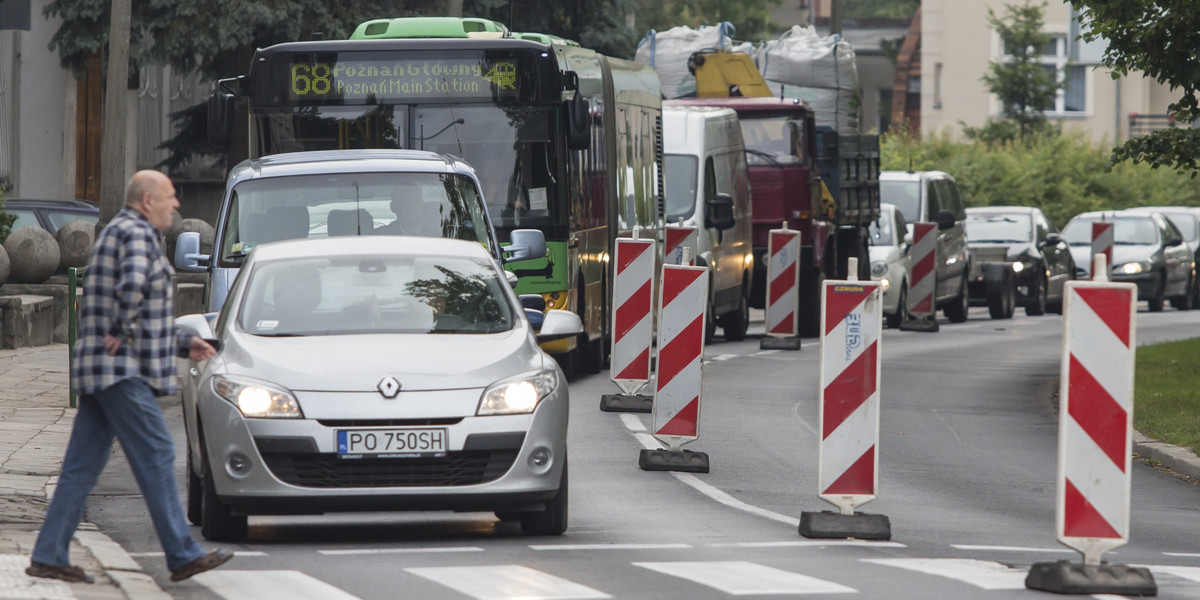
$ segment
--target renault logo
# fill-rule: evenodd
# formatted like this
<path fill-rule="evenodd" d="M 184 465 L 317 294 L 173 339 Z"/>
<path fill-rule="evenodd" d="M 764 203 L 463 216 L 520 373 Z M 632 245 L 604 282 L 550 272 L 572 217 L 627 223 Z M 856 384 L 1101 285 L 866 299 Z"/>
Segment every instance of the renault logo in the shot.
<path fill-rule="evenodd" d="M 395 397 L 401 389 L 401 384 L 393 377 L 388 376 L 382 379 L 377 386 L 377 388 L 384 397 L 390 399 Z"/>

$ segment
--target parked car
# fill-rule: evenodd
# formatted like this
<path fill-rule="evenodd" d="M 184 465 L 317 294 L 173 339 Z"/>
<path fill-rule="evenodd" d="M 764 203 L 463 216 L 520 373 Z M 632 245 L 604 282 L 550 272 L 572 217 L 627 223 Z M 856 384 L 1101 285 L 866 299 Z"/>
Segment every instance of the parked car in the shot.
<path fill-rule="evenodd" d="M 870 270 L 872 279 L 880 282 L 882 294 L 882 311 L 888 326 L 895 328 L 907 317 L 907 300 L 911 279 L 911 264 L 908 244 L 905 240 L 907 231 L 904 216 L 894 205 L 882 203 L 880 207 L 881 214 L 879 220 L 869 226 L 870 240 L 869 256 L 871 261 Z"/>
<path fill-rule="evenodd" d="M 1184 243 L 1182 235 L 1172 222 L 1161 213 L 1140 214 L 1131 212 L 1096 211 L 1076 215 L 1063 229 L 1062 234 L 1070 246 L 1079 278 L 1091 278 L 1091 264 L 1092 224 L 1099 221 L 1111 221 L 1114 228 L 1114 240 L 1111 272 L 1113 281 L 1137 283 L 1139 300 L 1146 300 L 1150 311 L 1161 311 L 1168 297 L 1176 306 L 1190 308 L 1190 292 L 1195 269 L 1191 251 Z"/>
<path fill-rule="evenodd" d="M 338 511 L 453 510 L 494 511 L 502 520 L 517 520 L 526 534 L 559 535 L 567 528 L 567 462 L 568 388 L 562 370 L 537 344 L 580 334 L 583 325 L 576 314 L 566 311 L 548 310 L 536 335 L 494 256 L 478 242 L 422 237 L 350 236 L 266 243 L 251 250 L 220 314 L 179 317 L 179 325 L 220 343 L 217 356 L 182 370 L 182 401 L 186 430 L 187 514 L 207 539 L 235 541 L 247 536 L 247 514 L 315 514 Z"/>
<path fill-rule="evenodd" d="M 93 224 L 99 221 L 99 207 L 94 203 L 80 200 L 54 199 L 5 198 L 3 208 L 5 212 L 17 216 L 12 226 L 12 231 L 28 226 L 40 226 L 54 235 L 63 225 L 76 220 L 85 220 Z"/>
<path fill-rule="evenodd" d="M 969 284 L 969 295 L 973 305 L 986 305 L 988 300 L 984 264 L 989 263 L 1004 263 L 1009 265 L 1015 285 L 1015 305 L 1024 307 L 1027 315 L 1038 316 L 1048 311 L 1061 314 L 1066 282 L 1076 277 L 1076 267 L 1068 245 L 1057 229 L 1039 208 L 1012 206 L 968 207 L 966 222 L 969 248 L 972 254 L 972 269 Z"/>
<path fill-rule="evenodd" d="M 915 222 L 935 222 L 938 226 L 935 267 L 936 284 L 934 295 L 937 308 L 941 308 L 949 321 L 956 323 L 966 321 L 969 312 L 968 279 L 970 272 L 970 258 L 967 246 L 964 205 L 953 176 L 940 171 L 881 171 L 880 176 L 880 202 L 894 204 L 902 214 L 911 234 Z"/>
<path fill-rule="evenodd" d="M 1161 207 L 1142 207 L 1126 209 L 1126 212 L 1137 213 L 1146 213 L 1159 212 L 1168 217 L 1178 229 L 1183 237 L 1185 244 L 1192 250 L 1194 264 L 1200 271 L 1200 207 L 1172 206 L 1165 206 Z M 1200 277 L 1193 277 L 1191 307 L 1200 306 Z"/>

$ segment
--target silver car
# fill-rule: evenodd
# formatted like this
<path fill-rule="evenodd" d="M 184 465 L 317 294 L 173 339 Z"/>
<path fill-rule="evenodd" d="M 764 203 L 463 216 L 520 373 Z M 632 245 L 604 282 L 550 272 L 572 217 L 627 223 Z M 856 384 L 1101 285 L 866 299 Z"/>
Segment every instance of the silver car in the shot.
<path fill-rule="evenodd" d="M 871 261 L 870 270 L 872 280 L 879 281 L 882 292 L 883 315 L 889 327 L 896 328 L 908 317 L 907 296 L 911 278 L 911 260 L 906 233 L 907 229 L 903 214 L 893 205 L 881 202 L 879 220 L 870 224 L 870 241 L 869 256 Z"/>
<path fill-rule="evenodd" d="M 567 528 L 567 457 L 568 389 L 562 370 L 537 344 L 581 333 L 579 317 L 566 311 L 549 310 L 536 333 L 492 254 L 477 242 L 419 237 L 336 237 L 263 244 L 249 254 L 220 314 L 182 316 L 177 323 L 220 345 L 218 355 L 183 370 L 182 400 L 187 432 L 188 516 L 209 540 L 238 541 L 247 535 L 247 514 L 316 514 L 333 511 L 404 510 L 492 511 L 503 520 L 517 520 L 528 535 L 559 535 Z"/>

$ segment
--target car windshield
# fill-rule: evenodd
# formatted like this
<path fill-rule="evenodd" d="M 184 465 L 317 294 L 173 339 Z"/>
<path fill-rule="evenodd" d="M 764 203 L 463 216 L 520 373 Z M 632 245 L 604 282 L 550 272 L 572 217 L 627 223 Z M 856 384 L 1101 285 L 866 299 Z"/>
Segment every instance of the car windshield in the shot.
<path fill-rule="evenodd" d="M 1185 241 L 1191 243 L 1196 241 L 1199 235 L 1197 219 L 1193 214 L 1181 212 L 1165 212 L 1164 214 L 1176 225 Z"/>
<path fill-rule="evenodd" d="M 435 173 L 342 173 L 272 177 L 244 181 L 234 187 L 221 238 L 220 267 L 237 267 L 255 245 L 275 241 L 343 235 L 411 235 L 471 240 L 489 246 L 487 222 L 475 183 L 467 176 Z"/>
<path fill-rule="evenodd" d="M 792 131 L 788 124 L 789 120 L 786 116 L 768 117 L 757 117 L 745 116 L 740 119 L 740 126 L 747 154 L 747 162 L 749 166 L 764 165 L 773 165 L 798 162 L 800 158 L 795 155 L 793 147 Z"/>
<path fill-rule="evenodd" d="M 968 213 L 965 224 L 969 241 L 973 243 L 986 243 L 1027 242 L 1032 241 L 1032 222 L 1030 216 L 1026 214 L 1000 213 Z"/>
<path fill-rule="evenodd" d="M 666 217 L 668 222 L 674 222 L 678 219 L 686 219 L 692 216 L 695 210 L 698 181 L 698 159 L 691 155 L 666 154 L 664 158 Z"/>
<path fill-rule="evenodd" d="M 242 330 L 257 336 L 303 336 L 393 333 L 426 334 L 492 333 L 512 329 L 515 320 L 503 288 L 507 283 L 498 276 L 492 264 L 484 259 L 432 256 L 349 256 L 332 258 L 280 260 L 258 264 L 247 283 L 237 321 Z"/>
<path fill-rule="evenodd" d="M 890 181 L 880 180 L 880 202 L 893 204 L 900 211 L 908 223 L 919 221 L 920 211 L 920 184 L 917 180 L 907 181 Z"/>
<path fill-rule="evenodd" d="M 1125 245 L 1152 245 L 1158 243 L 1157 228 L 1152 218 L 1147 216 L 1142 217 L 1125 216 L 1107 219 L 1102 219 L 1098 217 L 1077 217 L 1071 220 L 1063 230 L 1062 235 L 1071 246 L 1083 246 L 1090 245 L 1092 241 L 1092 224 L 1098 222 L 1112 222 L 1114 226 L 1114 244 Z"/>
<path fill-rule="evenodd" d="M 870 236 L 870 244 L 877 246 L 882 246 L 895 245 L 894 238 L 894 234 L 892 225 L 893 221 L 891 213 L 883 212 L 879 220 L 871 222 L 869 226 Z"/>

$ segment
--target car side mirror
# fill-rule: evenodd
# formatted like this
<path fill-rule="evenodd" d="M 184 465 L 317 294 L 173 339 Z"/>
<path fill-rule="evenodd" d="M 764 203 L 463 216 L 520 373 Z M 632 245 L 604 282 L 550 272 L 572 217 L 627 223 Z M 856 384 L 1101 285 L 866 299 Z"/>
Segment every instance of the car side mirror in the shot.
<path fill-rule="evenodd" d="M 572 312 L 563 310 L 551 310 L 546 312 L 541 328 L 536 336 L 538 343 L 543 343 L 571 337 L 584 333 L 583 326 L 579 316 Z"/>
<path fill-rule="evenodd" d="M 223 149 L 228 146 L 231 138 L 233 119 L 235 108 L 235 95 L 218 90 L 210 96 L 207 105 L 207 135 L 209 143 L 216 148 Z"/>
<path fill-rule="evenodd" d="M 905 233 L 903 240 L 903 243 L 906 248 L 911 247 L 914 241 L 913 233 L 910 231 Z"/>
<path fill-rule="evenodd" d="M 723 193 L 716 193 L 714 197 L 706 202 L 706 214 L 705 218 L 706 226 L 722 231 L 732 228 L 735 224 L 734 211 L 734 203 L 732 198 L 729 194 Z"/>
<path fill-rule="evenodd" d="M 180 316 L 175 319 L 175 325 L 192 335 L 204 338 L 210 338 L 214 337 L 210 322 L 209 315 L 198 313 Z"/>
<path fill-rule="evenodd" d="M 536 310 L 542 312 L 546 311 L 546 305 L 545 298 L 539 294 L 523 294 L 518 297 L 522 308 Z"/>
<path fill-rule="evenodd" d="M 503 251 L 510 255 L 504 259 L 504 263 L 542 258 L 546 256 L 547 249 L 543 231 L 531 229 L 518 229 L 511 232 L 510 236 L 511 242 Z"/>
<path fill-rule="evenodd" d="M 956 219 L 952 211 L 946 210 L 939 210 L 935 217 L 935 221 L 939 230 L 946 230 L 954 227 L 956 223 Z"/>
<path fill-rule="evenodd" d="M 1172 236 L 1166 240 L 1165 247 L 1173 247 L 1181 245 L 1183 243 L 1183 239 L 1178 236 Z"/>
<path fill-rule="evenodd" d="M 181 232 L 176 239 L 174 262 L 176 268 L 183 271 L 192 272 L 205 272 L 212 256 L 200 253 L 201 247 L 201 235 L 197 232 Z"/>
<path fill-rule="evenodd" d="M 1039 246 L 1042 247 L 1056 246 L 1062 243 L 1063 239 L 1061 235 L 1057 233 L 1049 233 Z"/>

